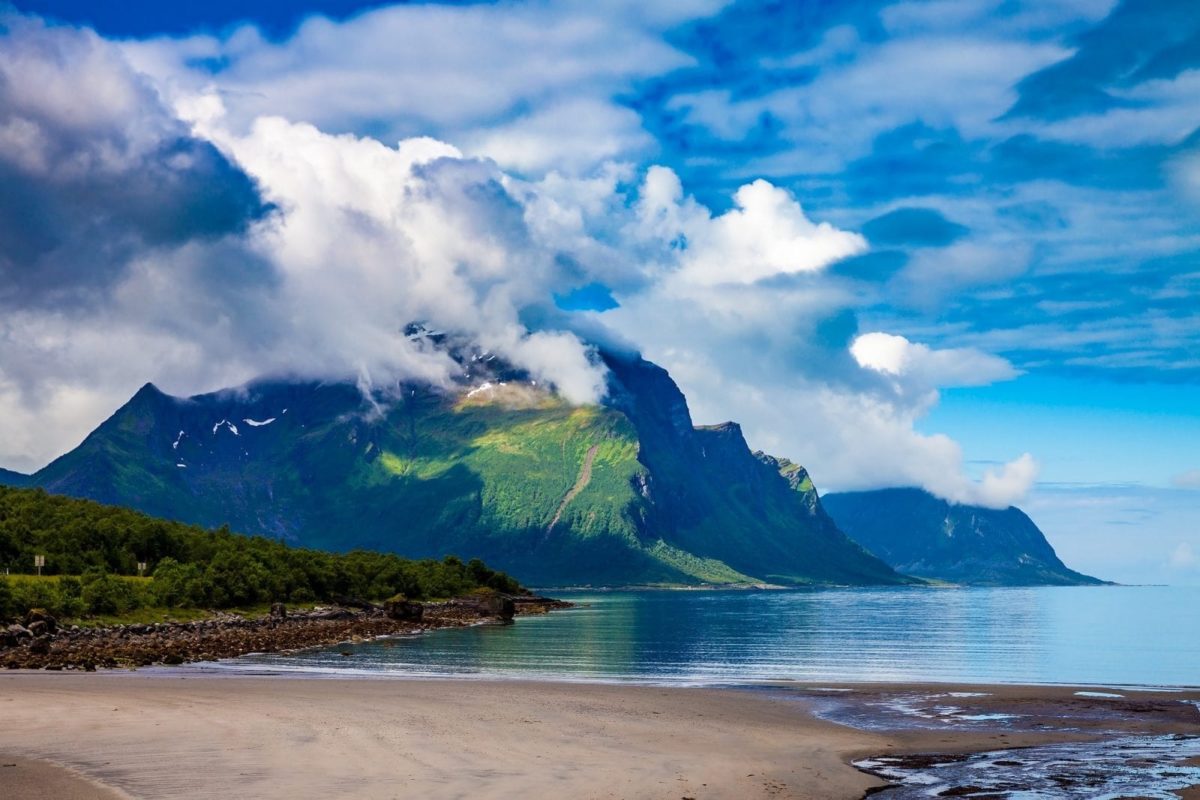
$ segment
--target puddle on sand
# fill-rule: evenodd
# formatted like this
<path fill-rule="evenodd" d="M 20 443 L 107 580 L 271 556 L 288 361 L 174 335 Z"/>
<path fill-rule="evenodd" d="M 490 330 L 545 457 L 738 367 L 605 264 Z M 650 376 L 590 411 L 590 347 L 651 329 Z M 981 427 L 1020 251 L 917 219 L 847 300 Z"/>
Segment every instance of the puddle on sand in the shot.
<path fill-rule="evenodd" d="M 860 729 L 881 731 L 903 729 L 973 729 L 999 724 L 1008 724 L 1021 718 L 1021 714 L 992 712 L 965 704 L 946 702 L 949 697 L 958 700 L 989 697 L 988 693 L 952 692 L 948 693 L 906 693 L 877 699 L 843 698 L 835 696 L 827 696 L 824 701 L 817 700 L 814 711 L 822 718 Z"/>
<path fill-rule="evenodd" d="M 884 756 L 853 762 L 859 769 L 898 784 L 872 792 L 870 796 L 893 800 L 906 800 L 910 798 L 956 797 L 1016 800 L 1047 800 L 1051 798 L 1099 800 L 1135 797 L 1150 800 L 1179 800 L 1174 791 L 1200 784 L 1200 767 L 1183 763 L 1200 755 L 1200 736 L 1143 736 L 1118 738 L 1103 742 L 1046 745 L 965 755 Z"/>

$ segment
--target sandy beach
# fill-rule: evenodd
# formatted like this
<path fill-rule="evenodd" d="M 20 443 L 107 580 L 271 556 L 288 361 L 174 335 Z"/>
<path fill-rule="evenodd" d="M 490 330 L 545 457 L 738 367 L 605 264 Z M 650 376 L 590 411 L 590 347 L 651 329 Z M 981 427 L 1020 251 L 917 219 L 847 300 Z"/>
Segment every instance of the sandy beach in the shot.
<path fill-rule="evenodd" d="M 522 682 L 310 679 L 187 676 L 143 673 L 73 674 L 9 673 L 0 675 L 0 758 L 5 798 L 464 798 L 857 798 L 880 781 L 851 767 L 849 759 L 872 754 L 971 750 L 1083 737 L 1090 732 L 988 733 L 932 731 L 866 732 L 819 719 L 812 712 L 817 695 L 790 688 L 775 692 Z M 1081 702 L 1081 709 L 1102 701 L 1073 699 L 1070 688 L 997 687 L 987 702 L 999 705 Z M 1144 715 L 1133 730 L 1197 732 L 1187 715 L 1176 720 Z M 859 686 L 855 692 L 895 692 L 898 687 Z"/>

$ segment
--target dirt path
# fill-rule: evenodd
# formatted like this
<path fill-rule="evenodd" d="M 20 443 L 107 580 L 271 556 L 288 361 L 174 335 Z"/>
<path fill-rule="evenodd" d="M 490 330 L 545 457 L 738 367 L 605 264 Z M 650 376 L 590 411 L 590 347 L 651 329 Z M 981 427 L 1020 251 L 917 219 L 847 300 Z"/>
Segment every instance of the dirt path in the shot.
<path fill-rule="evenodd" d="M 548 536 L 560 520 L 562 514 L 571 501 L 590 484 L 593 463 L 598 450 L 598 445 L 592 445 L 586 452 L 580 473 L 575 484 L 565 495 L 547 528 L 546 532 Z"/>

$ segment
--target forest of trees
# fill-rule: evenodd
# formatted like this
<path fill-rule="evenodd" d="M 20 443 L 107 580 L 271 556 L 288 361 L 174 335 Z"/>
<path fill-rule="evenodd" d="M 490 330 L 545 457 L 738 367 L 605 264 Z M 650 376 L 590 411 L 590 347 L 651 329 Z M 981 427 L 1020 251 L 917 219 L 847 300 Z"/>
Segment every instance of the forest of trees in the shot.
<path fill-rule="evenodd" d="M 475 560 L 464 562 L 456 557 L 416 561 L 378 552 L 356 551 L 342 554 L 292 547 L 267 538 L 237 535 L 224 527 L 214 531 L 152 517 L 128 509 L 49 494 L 40 489 L 19 489 L 0 486 L 0 620 L 37 606 L 68 617 L 90 614 L 121 614 L 142 607 L 223 609 L 245 607 L 273 601 L 305 602 L 328 601 L 347 596 L 375 600 L 401 595 L 411 599 L 445 598 L 484 588 L 511 593 L 521 590 L 516 580 Z M 44 576 L 61 576 L 54 580 L 5 579 L 2 572 L 33 574 L 36 554 L 45 556 Z M 147 581 L 132 580 L 139 562 L 147 563 Z"/>

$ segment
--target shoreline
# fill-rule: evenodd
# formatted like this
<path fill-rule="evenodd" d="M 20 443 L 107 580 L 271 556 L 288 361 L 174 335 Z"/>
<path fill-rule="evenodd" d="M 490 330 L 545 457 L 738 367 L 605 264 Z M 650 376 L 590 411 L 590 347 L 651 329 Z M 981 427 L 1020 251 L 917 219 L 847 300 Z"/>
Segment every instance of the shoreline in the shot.
<path fill-rule="evenodd" d="M 512 596 L 492 592 L 465 596 L 441 602 L 388 601 L 381 605 L 360 600 L 347 599 L 338 604 L 289 613 L 283 603 L 274 603 L 268 615 L 251 617 L 213 611 L 208 618 L 190 622 L 131 623 L 92 627 L 62 625 L 44 610 L 30 610 L 20 623 L 0 628 L 0 668 L 12 670 L 82 671 L 211 662 L 257 653 L 291 653 L 396 636 L 416 635 L 433 630 L 491 623 L 509 623 L 517 616 L 537 615 L 572 606 L 568 602 L 532 595 Z"/>
<path fill-rule="evenodd" d="M 879 755 L 973 752 L 1050 743 L 1095 740 L 1119 730 L 1131 734 L 1200 733 L 1200 691 L 1147 692 L 1119 700 L 1074 695 L 1091 687 L 936 684 L 798 684 L 732 689 L 495 680 L 285 680 L 261 676 L 175 674 L 0 672 L 0 756 L 61 765 L 129 797 L 441 797 L 720 798 L 857 798 L 886 783 L 855 768 L 850 761 Z M 1058 723 L 1042 730 L 989 725 L 954 729 L 897 727 L 870 730 L 834 721 L 839 703 L 855 713 L 882 698 L 946 694 L 957 689 L 972 697 L 959 701 L 985 710 L 1017 709 L 1033 723 L 1039 713 Z M 108 800 L 122 795 L 98 791 L 93 796 Z"/>
<path fill-rule="evenodd" d="M 1117 683 L 1000 681 L 977 682 L 968 679 L 950 680 L 833 680 L 770 678 L 719 681 L 675 679 L 665 680 L 632 676 L 610 677 L 549 675 L 541 673 L 465 673 L 406 672 L 397 670 L 311 667 L 291 669 L 278 665 L 248 664 L 241 668 L 233 667 L 243 659 L 239 657 L 193 662 L 183 665 L 156 664 L 133 668 L 107 670 L 108 674 L 139 675 L 146 677 L 250 677 L 303 680 L 388 681 L 450 681 L 468 683 L 544 683 L 574 686 L 622 686 L 690 690 L 751 691 L 775 688 L 809 690 L 824 687 L 860 690 L 912 687 L 928 689 L 995 688 L 1105 690 L 1135 694 L 1200 694 L 1200 685 L 1126 684 Z M 243 655 L 289 655 L 328 647 L 317 646 L 284 653 L 247 653 Z M 38 674 L 43 670 L 20 669 L 9 671 L 15 674 Z M 385 635 L 376 638 L 382 640 L 393 637 Z M 475 624 L 493 624 L 484 620 Z"/>

